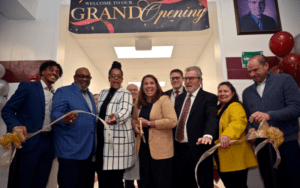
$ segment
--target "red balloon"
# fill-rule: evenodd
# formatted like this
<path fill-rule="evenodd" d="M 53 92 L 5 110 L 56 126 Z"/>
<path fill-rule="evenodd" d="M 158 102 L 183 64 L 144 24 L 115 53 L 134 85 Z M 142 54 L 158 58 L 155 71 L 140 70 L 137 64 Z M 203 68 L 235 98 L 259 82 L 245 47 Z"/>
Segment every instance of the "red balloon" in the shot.
<path fill-rule="evenodd" d="M 293 48 L 294 44 L 294 40 L 293 36 L 290 33 L 283 31 L 282 32 L 278 32 L 273 35 L 270 40 L 269 45 L 271 51 L 277 56 L 282 57 L 290 53 Z"/>
<path fill-rule="evenodd" d="M 289 54 L 284 57 L 283 58 L 281 62 L 282 68 L 284 73 L 291 74 L 293 76 L 295 72 L 296 68 L 296 64 L 300 62 L 300 55 L 295 53 L 291 53 Z"/>
<path fill-rule="evenodd" d="M 276 74 L 282 74 L 283 72 L 282 67 L 279 65 L 274 66 L 272 69 L 271 67 L 271 71 L 272 71 Z"/>
<path fill-rule="evenodd" d="M 300 62 L 296 63 L 294 72 L 293 76 L 297 83 L 298 83 L 298 87 L 300 83 L 300 63 L 298 63 Z"/>

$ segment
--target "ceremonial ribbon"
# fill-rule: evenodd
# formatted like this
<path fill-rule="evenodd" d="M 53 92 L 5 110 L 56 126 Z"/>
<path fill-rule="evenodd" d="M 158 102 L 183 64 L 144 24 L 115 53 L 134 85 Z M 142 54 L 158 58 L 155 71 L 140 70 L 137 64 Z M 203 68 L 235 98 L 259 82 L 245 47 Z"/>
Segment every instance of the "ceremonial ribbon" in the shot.
<path fill-rule="evenodd" d="M 59 121 L 60 120 L 72 113 L 84 113 L 89 114 L 94 116 L 102 122 L 107 130 L 108 140 L 109 138 L 110 144 L 110 149 L 113 149 L 114 145 L 114 142 L 112 136 L 111 131 L 108 124 L 106 122 L 96 115 L 95 115 L 92 113 L 80 110 L 74 110 L 67 113 L 54 121 L 40 130 L 34 133 L 29 133 L 26 139 L 27 140 L 41 132 Z M 16 148 L 12 147 L 12 143 L 10 143 L 11 145 L 11 147 L 7 149 L 6 150 L 6 151 L 2 156 L 0 160 L 0 168 L 6 169 L 7 168 L 8 168 L 12 161 L 14 157 L 16 150 Z"/>
<path fill-rule="evenodd" d="M 267 138 L 267 139 L 259 144 L 255 149 L 255 155 L 257 156 L 258 151 L 264 147 L 267 143 L 271 143 L 273 147 L 276 152 L 277 158 L 276 162 L 273 167 L 277 169 L 281 161 L 281 157 L 278 148 L 283 142 L 284 140 L 284 135 L 282 131 L 281 131 L 277 128 L 270 126 L 269 125 L 266 121 L 267 120 L 263 120 L 260 124 L 258 130 L 247 134 L 243 139 L 239 140 L 231 140 L 230 143 L 236 143 L 254 139 L 259 138 Z M 209 156 L 215 152 L 217 148 L 221 146 L 220 142 L 218 144 L 214 146 L 210 149 L 205 152 L 200 158 L 196 166 L 195 171 L 195 177 L 197 184 L 198 188 L 200 188 L 199 184 L 198 183 L 197 173 L 199 164 Z"/>

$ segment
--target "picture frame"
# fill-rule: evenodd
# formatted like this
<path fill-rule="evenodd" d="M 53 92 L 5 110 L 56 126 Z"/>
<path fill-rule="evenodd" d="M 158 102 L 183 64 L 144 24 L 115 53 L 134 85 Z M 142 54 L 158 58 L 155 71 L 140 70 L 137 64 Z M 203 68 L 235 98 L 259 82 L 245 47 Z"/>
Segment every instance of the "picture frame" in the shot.
<path fill-rule="evenodd" d="M 235 16 L 236 16 L 237 34 L 239 35 L 262 34 L 269 34 L 278 32 L 282 30 L 279 12 L 278 5 L 278 0 L 234 0 Z"/>

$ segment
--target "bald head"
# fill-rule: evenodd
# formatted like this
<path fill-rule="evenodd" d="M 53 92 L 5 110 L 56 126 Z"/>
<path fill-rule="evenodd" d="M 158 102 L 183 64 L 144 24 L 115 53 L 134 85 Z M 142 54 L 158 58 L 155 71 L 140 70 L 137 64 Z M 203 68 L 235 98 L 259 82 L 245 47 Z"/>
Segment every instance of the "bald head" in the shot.
<path fill-rule="evenodd" d="M 131 93 L 134 101 L 135 101 L 138 95 L 138 89 L 137 85 L 133 84 L 129 84 L 131 85 L 128 85 L 126 89 Z"/>
<path fill-rule="evenodd" d="M 78 68 L 75 72 L 75 75 L 79 74 L 79 72 L 84 71 L 90 72 L 89 71 L 87 68 L 83 67 L 80 67 L 82 68 Z"/>
<path fill-rule="evenodd" d="M 261 83 L 267 78 L 268 74 L 269 65 L 265 56 L 261 55 L 255 55 L 248 61 L 248 65 L 247 66 L 249 77 L 255 81 L 256 82 Z"/>
<path fill-rule="evenodd" d="M 268 62 L 267 58 L 263 55 L 255 55 L 251 57 L 249 61 L 252 59 L 252 60 L 256 60 L 257 61 L 263 66 L 266 64 L 264 63 L 268 63 Z"/>

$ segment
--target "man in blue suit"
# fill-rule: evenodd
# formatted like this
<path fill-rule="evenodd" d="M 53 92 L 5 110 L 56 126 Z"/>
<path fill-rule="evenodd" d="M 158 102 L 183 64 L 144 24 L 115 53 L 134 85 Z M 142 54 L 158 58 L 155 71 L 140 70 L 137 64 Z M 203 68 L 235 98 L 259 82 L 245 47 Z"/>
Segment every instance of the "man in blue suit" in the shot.
<path fill-rule="evenodd" d="M 55 151 L 55 155 L 58 159 L 59 164 L 58 177 L 58 183 L 60 188 L 83 188 L 93 187 L 94 182 L 95 170 L 92 163 L 95 153 L 95 134 L 96 118 L 90 114 L 80 113 L 73 113 L 56 123 L 53 127 Z M 67 113 L 74 110 L 81 110 L 95 114 L 96 110 L 94 98 L 88 88 L 91 78 L 90 71 L 86 68 L 80 68 L 76 70 L 74 77 L 74 83 L 68 86 L 59 88 L 54 95 L 51 116 L 53 121 Z"/>
<path fill-rule="evenodd" d="M 276 74 L 271 71 L 268 71 L 269 66 L 268 61 L 263 55 L 255 55 L 248 61 L 248 68 L 249 76 L 256 82 L 244 90 L 243 95 L 243 102 L 246 107 L 247 113 L 249 120 L 247 129 L 251 132 L 258 129 L 259 123 L 264 119 L 268 121 L 269 125 L 276 127 L 284 133 L 284 143 L 278 148 L 281 156 L 281 162 L 277 169 L 273 168 L 276 158 L 275 151 L 270 144 L 266 146 L 259 151 L 257 156 L 261 174 L 264 181 L 265 188 L 270 188 L 299 187 L 300 171 L 300 151 L 298 141 L 299 124 L 298 119 L 300 115 L 300 94 L 298 86 L 292 77 L 287 74 Z M 256 143 L 258 144 L 263 140 L 257 138 Z"/>
<path fill-rule="evenodd" d="M 263 14 L 266 4 L 265 5 L 265 0 L 248 0 L 248 5 L 250 9 L 250 12 L 240 18 L 240 23 L 241 31 L 252 31 L 271 30 L 277 30 L 279 29 L 273 18 Z"/>
<path fill-rule="evenodd" d="M 21 82 L 17 90 L 6 104 L 1 113 L 3 119 L 7 126 L 7 132 L 18 132 L 19 129 L 26 137 L 27 133 L 33 133 L 43 128 L 51 122 L 50 116 L 52 103 L 52 98 L 54 91 L 53 85 L 63 73 L 60 65 L 53 61 L 47 61 L 40 66 L 39 73 L 41 77 L 41 81 L 35 82 Z M 9 180 L 12 181 L 16 181 L 16 187 L 21 188 L 45 188 L 47 184 L 54 156 L 51 127 L 49 127 L 40 134 L 38 134 L 22 143 L 22 149 L 18 150 L 18 160 L 16 180 Z"/>

